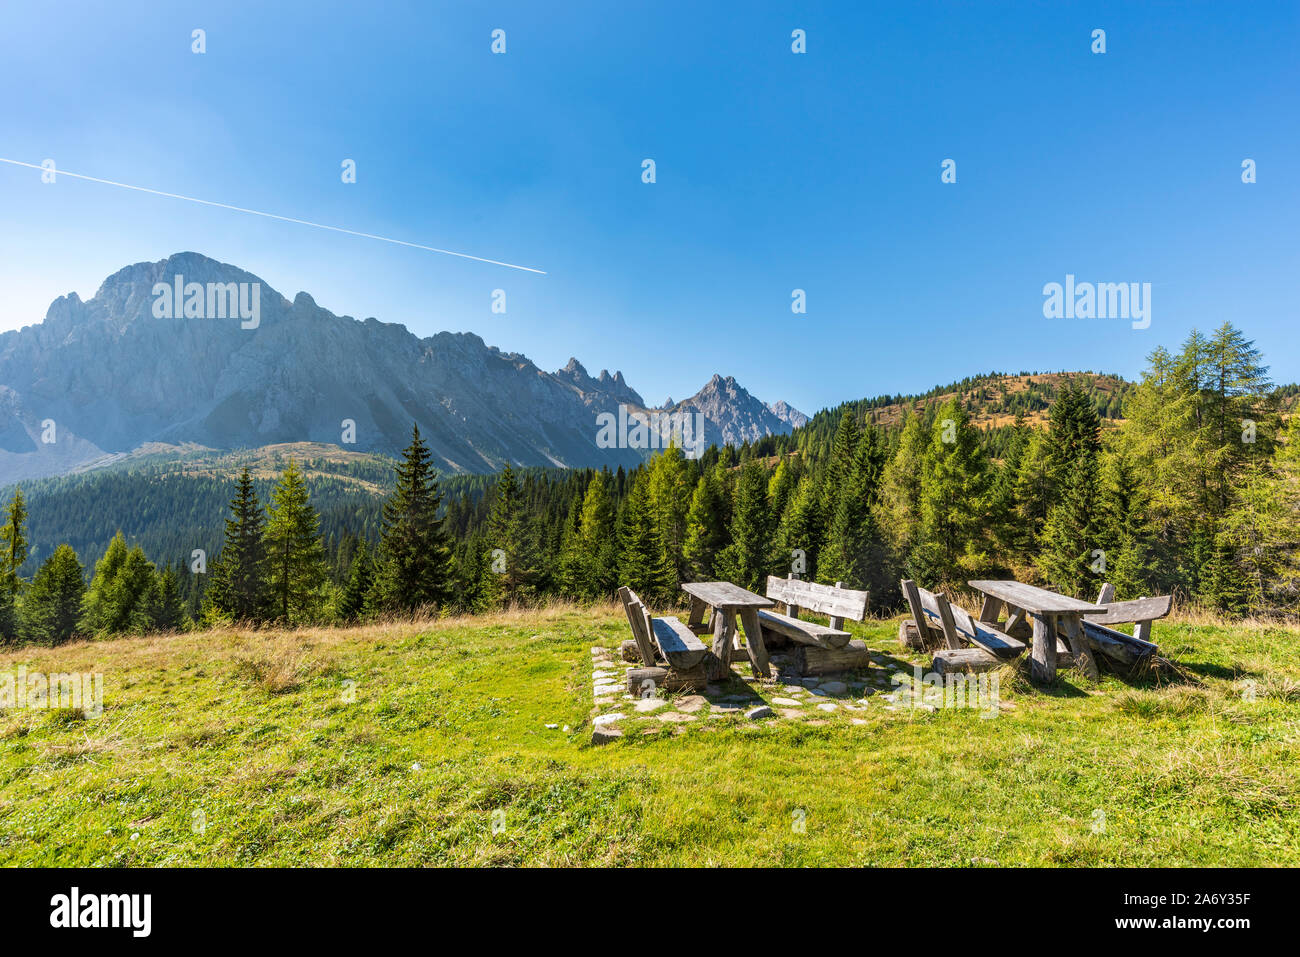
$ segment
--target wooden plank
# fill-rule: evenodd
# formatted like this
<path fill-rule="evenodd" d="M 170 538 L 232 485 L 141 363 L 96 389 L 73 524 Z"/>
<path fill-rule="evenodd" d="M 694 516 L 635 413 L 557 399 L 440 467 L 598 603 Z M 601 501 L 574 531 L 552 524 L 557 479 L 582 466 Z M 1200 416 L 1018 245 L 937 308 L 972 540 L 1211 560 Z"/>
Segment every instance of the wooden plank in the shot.
<path fill-rule="evenodd" d="M 1165 617 L 1169 614 L 1172 606 L 1172 596 L 1158 596 L 1127 601 L 1105 603 L 1103 612 L 1086 614 L 1087 619 L 1097 624 L 1106 625 L 1146 622 Z"/>
<path fill-rule="evenodd" d="M 990 596 L 984 596 L 979 615 L 979 621 L 990 624 L 996 624 L 1003 602 L 1001 599 Z"/>
<path fill-rule="evenodd" d="M 1155 654 L 1158 649 L 1155 645 L 1084 619 L 1082 623 L 1082 635 L 1094 650 L 1112 662 L 1129 669 L 1143 659 Z"/>
<path fill-rule="evenodd" d="M 768 576 L 766 592 L 770 598 L 833 618 L 838 617 L 861 621 L 865 618 L 869 596 L 868 592 L 843 588 L 841 582 L 834 587 L 801 580 Z"/>
<path fill-rule="evenodd" d="M 1097 601 L 1097 605 L 1105 605 L 1109 603 L 1113 600 L 1115 589 L 1113 583 L 1105 582 L 1101 587 Z"/>
<path fill-rule="evenodd" d="M 972 580 L 967 584 L 984 594 L 999 598 L 1031 613 L 1044 614 L 1087 612 L 1099 612 L 1103 610 L 1099 606 L 1033 586 L 1014 581 L 988 580 Z"/>
<path fill-rule="evenodd" d="M 936 602 L 944 636 L 948 648 L 955 649 L 962 647 L 957 631 L 952 611 L 952 606 L 945 595 L 940 594 L 934 596 Z"/>
<path fill-rule="evenodd" d="M 688 594 L 699 598 L 714 608 L 763 607 L 774 606 L 773 600 L 746 590 L 730 582 L 719 582 L 683 583 L 681 587 Z"/>
<path fill-rule="evenodd" d="M 1025 643 L 982 621 L 975 621 L 964 609 L 952 604 L 950 608 L 958 634 L 968 642 L 979 646 L 999 657 L 1004 658 L 1016 657 L 1026 651 Z"/>
<path fill-rule="evenodd" d="M 804 621 L 767 610 L 758 610 L 759 623 L 763 628 L 774 631 L 802 644 L 826 648 L 841 648 L 847 645 L 851 638 L 850 633 L 833 629 L 816 623 Z"/>
<path fill-rule="evenodd" d="M 855 639 L 842 648 L 833 649 L 811 646 L 802 649 L 804 657 L 804 673 L 810 675 L 819 675 L 870 667 L 870 653 L 863 641 Z"/>
<path fill-rule="evenodd" d="M 936 651 L 932 660 L 931 671 L 941 675 L 952 673 L 976 673 L 994 670 L 1003 664 L 1002 660 L 981 648 L 949 649 Z"/>
<path fill-rule="evenodd" d="M 746 639 L 746 645 L 754 674 L 761 679 L 770 678 L 769 661 L 762 634 L 762 629 L 758 616 L 758 609 L 746 608 L 741 610 L 740 615 Z"/>
<path fill-rule="evenodd" d="M 1052 683 L 1055 679 L 1057 654 L 1055 629 L 1050 617 L 1042 615 L 1033 615 L 1033 639 L 1031 669 L 1032 680 L 1038 683 Z"/>
<path fill-rule="evenodd" d="M 690 629 L 676 618 L 669 617 L 651 619 L 654 639 L 665 660 L 674 668 L 685 671 L 694 667 L 702 661 L 708 649 Z"/>
<path fill-rule="evenodd" d="M 930 627 L 925 611 L 921 601 L 918 588 L 914 580 L 905 579 L 900 581 L 900 587 L 907 600 L 913 616 L 913 620 L 919 631 L 923 644 L 928 644 Z"/>
<path fill-rule="evenodd" d="M 961 639 L 956 627 L 950 604 L 946 596 L 917 588 L 919 600 L 924 611 L 928 625 L 941 635 L 947 648 L 961 648 Z"/>
<path fill-rule="evenodd" d="M 1094 680 L 1099 677 L 1098 666 L 1092 654 L 1090 646 L 1083 640 L 1081 618 L 1074 615 L 1061 615 L 1058 619 L 1058 630 L 1064 633 L 1065 639 L 1073 656 L 1075 666 L 1079 668 L 1090 678 Z"/>
<path fill-rule="evenodd" d="M 707 682 L 704 665 L 700 663 L 694 668 L 684 671 L 657 666 L 653 667 L 629 669 L 627 673 L 627 693 L 637 697 L 655 697 L 659 691 L 703 690 Z"/>
<path fill-rule="evenodd" d="M 734 613 L 720 608 L 714 615 L 714 638 L 712 648 L 713 653 L 717 657 L 723 668 L 729 668 L 732 648 L 735 632 L 735 620 Z"/>
<path fill-rule="evenodd" d="M 708 607 L 706 603 L 696 595 L 689 595 L 690 607 L 688 619 L 688 627 L 694 628 L 702 624 L 705 613 Z"/>
<path fill-rule="evenodd" d="M 625 586 L 621 586 L 617 591 L 623 603 L 627 617 L 643 663 L 648 666 L 653 666 L 656 662 L 654 648 L 644 624 L 643 607 L 635 593 Z"/>
<path fill-rule="evenodd" d="M 1134 637 L 1143 641 L 1150 642 L 1152 623 L 1149 619 L 1135 623 L 1134 633 Z"/>
<path fill-rule="evenodd" d="M 1007 634 L 1020 638 L 1019 632 L 1023 631 L 1029 627 L 1026 621 L 1026 615 L 1023 609 L 1008 605 L 1008 617 L 1002 630 Z"/>

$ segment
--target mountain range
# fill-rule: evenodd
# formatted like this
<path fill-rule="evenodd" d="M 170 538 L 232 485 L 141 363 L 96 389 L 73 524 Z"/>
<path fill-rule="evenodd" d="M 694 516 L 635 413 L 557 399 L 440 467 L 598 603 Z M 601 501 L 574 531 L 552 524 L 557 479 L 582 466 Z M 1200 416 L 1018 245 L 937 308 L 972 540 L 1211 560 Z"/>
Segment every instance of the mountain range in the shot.
<path fill-rule="evenodd" d="M 359 451 L 396 454 L 409 443 L 412 422 L 418 423 L 438 467 L 452 473 L 493 473 L 507 462 L 522 466 L 634 466 L 649 453 L 638 448 L 600 448 L 596 416 L 620 411 L 702 414 L 706 444 L 737 444 L 801 426 L 808 417 L 784 402 L 765 404 L 729 377 L 715 374 L 697 394 L 681 402 L 651 408 L 618 372 L 591 376 L 576 358 L 556 372 L 545 372 L 522 354 L 500 351 L 472 333 L 441 332 L 422 339 L 399 324 L 334 315 L 301 291 L 290 301 L 250 272 L 189 251 L 158 262 L 133 264 L 108 277 L 90 301 L 72 293 L 53 301 L 43 322 L 0 334 L 0 484 L 91 469 L 157 451 L 228 450 L 297 442 L 324 442 Z M 252 297 L 256 318 L 235 311 Z"/>

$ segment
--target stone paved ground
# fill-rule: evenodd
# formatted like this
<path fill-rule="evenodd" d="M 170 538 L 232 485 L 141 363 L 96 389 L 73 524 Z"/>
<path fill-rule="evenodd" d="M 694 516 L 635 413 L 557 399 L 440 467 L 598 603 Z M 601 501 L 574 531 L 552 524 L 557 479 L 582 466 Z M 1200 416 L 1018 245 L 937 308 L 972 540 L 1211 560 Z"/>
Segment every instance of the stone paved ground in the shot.
<path fill-rule="evenodd" d="M 711 683 L 702 694 L 676 693 L 647 689 L 644 698 L 627 693 L 627 672 L 641 663 L 622 661 L 619 649 L 591 647 L 593 706 L 592 713 L 593 743 L 605 743 L 629 735 L 682 734 L 694 727 L 707 727 L 724 721 L 753 727 L 762 722 L 798 721 L 815 724 L 838 722 L 862 725 L 868 708 L 884 708 L 892 711 L 909 707 L 910 696 L 899 694 L 894 675 L 910 687 L 913 661 L 902 657 L 897 649 L 873 650 L 871 667 L 846 674 L 804 678 L 792 673 L 792 658 L 778 652 L 770 656 L 776 678 L 765 682 L 754 677 L 747 657 L 742 651 L 732 663 L 732 679 L 724 683 Z"/>

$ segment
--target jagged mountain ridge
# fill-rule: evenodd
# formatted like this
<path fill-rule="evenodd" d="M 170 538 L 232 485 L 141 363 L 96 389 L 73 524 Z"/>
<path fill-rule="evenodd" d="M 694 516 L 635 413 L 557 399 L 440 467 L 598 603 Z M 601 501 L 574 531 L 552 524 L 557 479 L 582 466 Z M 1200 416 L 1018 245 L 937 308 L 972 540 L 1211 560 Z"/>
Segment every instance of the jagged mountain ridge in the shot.
<path fill-rule="evenodd" d="M 542 370 L 521 354 L 504 352 L 471 333 L 441 332 L 422 340 L 398 324 L 334 315 L 303 292 L 290 301 L 251 273 L 195 253 L 181 253 L 162 261 L 129 265 L 106 279 L 92 299 L 84 302 L 74 293 L 55 300 L 42 323 L 0 334 L 0 484 L 94 467 L 150 444 L 231 449 L 304 441 L 331 443 L 358 450 L 397 454 L 409 441 L 411 421 L 418 422 L 439 467 L 450 472 L 491 472 L 508 462 L 526 466 L 634 465 L 647 453 L 638 449 L 597 447 L 597 414 L 646 406 L 619 372 L 592 377 L 575 358 L 554 374 Z M 783 403 L 769 407 L 728 378 L 715 377 L 697 395 L 674 407 L 705 414 L 707 443 L 737 443 L 789 429 L 804 416 Z M 198 284 L 258 283 L 260 312 L 256 328 L 242 328 L 238 318 L 161 318 L 155 314 L 155 283 L 172 284 L 176 275 Z M 355 444 L 344 443 L 343 420 L 355 421 Z"/>

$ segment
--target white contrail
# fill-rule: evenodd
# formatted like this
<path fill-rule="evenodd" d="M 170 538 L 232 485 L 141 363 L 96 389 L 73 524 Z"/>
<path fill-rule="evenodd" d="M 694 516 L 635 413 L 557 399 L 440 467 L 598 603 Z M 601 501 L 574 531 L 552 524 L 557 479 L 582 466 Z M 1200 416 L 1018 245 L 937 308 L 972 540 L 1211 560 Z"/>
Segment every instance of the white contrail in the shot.
<path fill-rule="evenodd" d="M 55 167 L 53 171 L 60 176 L 67 176 L 93 182 L 151 194 L 259 216 L 282 221 L 428 251 L 508 268 L 546 275 L 544 270 L 485 258 L 472 255 L 348 229 L 202 199 L 109 180 L 71 172 Z M 38 170 L 47 169 L 40 165 L 0 157 L 0 162 Z"/>

